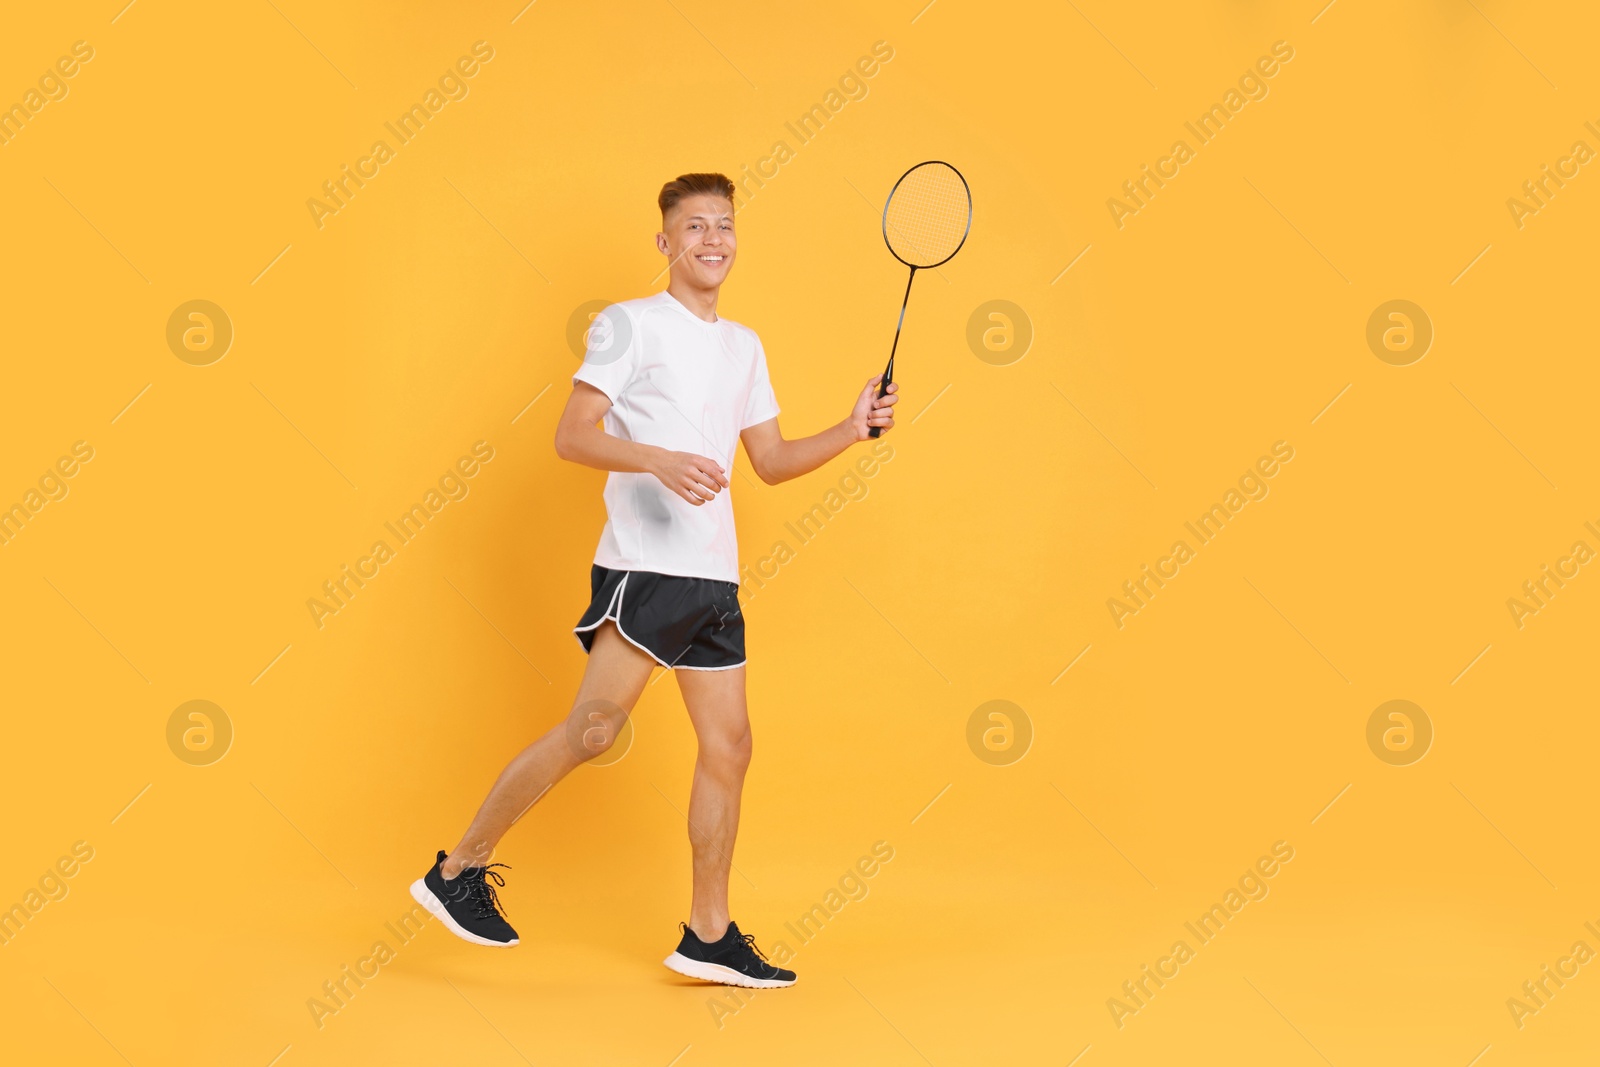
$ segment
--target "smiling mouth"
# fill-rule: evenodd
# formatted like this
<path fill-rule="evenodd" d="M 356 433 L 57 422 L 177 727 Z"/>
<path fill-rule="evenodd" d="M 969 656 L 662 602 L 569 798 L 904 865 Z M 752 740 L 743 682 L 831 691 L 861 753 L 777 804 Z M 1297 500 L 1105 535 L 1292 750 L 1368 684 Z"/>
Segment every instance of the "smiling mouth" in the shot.
<path fill-rule="evenodd" d="M 698 260 L 704 263 L 715 265 L 725 262 L 725 256 L 721 254 L 703 254 L 695 257 Z"/>

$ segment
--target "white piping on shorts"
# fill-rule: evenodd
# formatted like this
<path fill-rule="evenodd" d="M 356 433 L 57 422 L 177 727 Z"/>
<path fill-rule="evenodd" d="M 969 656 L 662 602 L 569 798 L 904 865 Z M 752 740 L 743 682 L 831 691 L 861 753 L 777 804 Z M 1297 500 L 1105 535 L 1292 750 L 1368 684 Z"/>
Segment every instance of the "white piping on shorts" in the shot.
<path fill-rule="evenodd" d="M 595 623 L 588 626 L 574 627 L 573 634 L 582 646 L 582 642 L 577 634 L 597 629 L 608 619 L 613 622 L 618 632 L 623 638 L 648 655 L 659 665 L 669 671 L 676 669 L 702 671 L 718 671 L 735 669 L 746 665 L 747 660 L 733 665 L 718 667 L 696 667 L 685 665 L 678 667 L 659 658 L 648 648 L 628 635 L 621 626 L 620 615 L 622 600 L 628 575 L 625 571 L 605 612 Z"/>
<path fill-rule="evenodd" d="M 624 573 L 604 614 L 594 623 L 588 626 L 574 628 L 573 632 L 581 647 L 582 641 L 578 634 L 597 629 L 608 619 L 614 623 L 618 632 L 623 638 L 648 655 L 658 664 L 668 670 L 672 669 L 671 665 L 662 660 L 646 647 L 626 634 L 621 625 L 620 616 L 623 595 L 628 575 Z"/>

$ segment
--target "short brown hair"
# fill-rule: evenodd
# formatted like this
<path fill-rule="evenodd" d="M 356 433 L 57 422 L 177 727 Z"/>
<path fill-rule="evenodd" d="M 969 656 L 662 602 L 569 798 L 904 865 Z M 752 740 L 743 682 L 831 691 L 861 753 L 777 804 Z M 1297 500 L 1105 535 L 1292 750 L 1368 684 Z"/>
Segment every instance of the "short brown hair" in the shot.
<path fill-rule="evenodd" d="M 687 197 L 699 195 L 719 196 L 733 202 L 735 191 L 735 184 L 723 174 L 712 172 L 699 172 L 680 175 L 663 186 L 658 197 L 658 202 L 663 219 L 672 207 Z"/>

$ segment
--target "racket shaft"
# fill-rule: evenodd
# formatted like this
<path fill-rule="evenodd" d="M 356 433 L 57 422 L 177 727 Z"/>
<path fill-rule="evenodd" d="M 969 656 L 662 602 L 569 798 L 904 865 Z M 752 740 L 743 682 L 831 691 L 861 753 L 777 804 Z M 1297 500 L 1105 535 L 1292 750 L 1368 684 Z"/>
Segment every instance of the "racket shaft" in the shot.
<path fill-rule="evenodd" d="M 917 268 L 913 267 L 910 272 L 898 319 L 890 356 L 883 375 L 877 395 L 880 399 L 885 396 L 892 380 L 895 355 L 902 330 L 912 284 L 914 280 Z M 881 436 L 882 427 L 872 427 L 869 431 L 869 437 L 874 438 Z"/>

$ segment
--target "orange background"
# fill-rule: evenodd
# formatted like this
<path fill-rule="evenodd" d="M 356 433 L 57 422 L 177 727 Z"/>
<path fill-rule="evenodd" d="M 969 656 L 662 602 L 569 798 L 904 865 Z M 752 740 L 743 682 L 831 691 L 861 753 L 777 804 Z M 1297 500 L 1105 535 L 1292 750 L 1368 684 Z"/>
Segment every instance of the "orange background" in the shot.
<path fill-rule="evenodd" d="M 0 104 L 19 102 L 78 40 L 94 50 L 0 149 L 7 226 L 0 506 L 19 503 L 78 441 L 94 451 L 0 549 L 7 720 L 0 906 L 60 891 L 0 947 L 12 1054 L 69 1063 L 1080 1063 L 1562 1064 L 1590 1047 L 1600 981 L 1585 967 L 1519 1027 L 1506 1003 L 1600 927 L 1600 868 L 1591 852 L 1592 648 L 1600 583 L 1585 566 L 1519 628 L 1506 603 L 1600 526 L 1588 264 L 1600 195 L 1585 165 L 1521 224 L 1506 202 L 1595 136 L 1594 13 L 1575 3 L 1018 5 L 834 3 L 786 9 L 698 0 L 620 4 L 220 4 L 109 1 L 13 11 L 0 42 Z M 576 359 L 566 341 L 575 310 L 659 289 L 654 194 L 680 171 L 755 167 L 782 140 L 792 152 L 739 213 L 740 260 L 720 310 L 761 332 L 790 436 L 833 424 L 884 359 L 904 278 L 877 232 L 883 195 L 910 163 L 948 158 L 975 190 L 973 236 L 955 261 L 917 281 L 898 365 L 904 411 L 889 462 L 748 603 L 755 750 L 733 880 L 733 914 L 769 950 L 786 941 L 800 984 L 743 1001 L 662 969 L 688 907 L 687 799 L 694 741 L 671 681 L 649 686 L 625 758 L 575 772 L 503 842 L 518 950 L 491 954 L 430 927 L 404 943 L 390 932 L 435 849 L 452 845 L 503 762 L 563 714 L 585 662 L 572 636 L 602 520 L 601 474 L 557 461 L 550 440 Z M 305 605 L 481 440 L 494 457 L 320 629 Z M 320 228 L 307 206 L 481 40 L 494 56 Z M 733 476 L 744 562 L 760 558 L 849 472 L 861 449 L 780 488 Z M 1108 606 L 1281 440 L 1294 456 L 1120 628 Z M 1209 944 L 1186 930 L 1280 842 L 1294 851 Z M 803 946 L 787 930 L 879 842 L 894 854 Z M 1369 348 L 1368 319 L 1392 299 L 1414 303 L 1434 332 L 1426 353 Z M 231 346 L 175 355 L 167 323 L 190 300 L 212 301 L 232 324 Z M 1186 130 L 1279 43 L 1294 52 L 1207 144 Z M 807 144 L 787 130 L 882 40 L 894 52 Z M 1182 138 L 1193 156 L 1119 227 L 1107 203 Z M 321 1026 L 307 1003 L 382 940 L 394 955 Z M 1109 1002 L 1181 940 L 1194 955 L 1120 1026 Z M 1368 747 L 1368 720 L 1388 700 L 1412 702 L 1410 748 Z M 175 709 L 197 699 L 222 710 L 189 751 Z"/>

